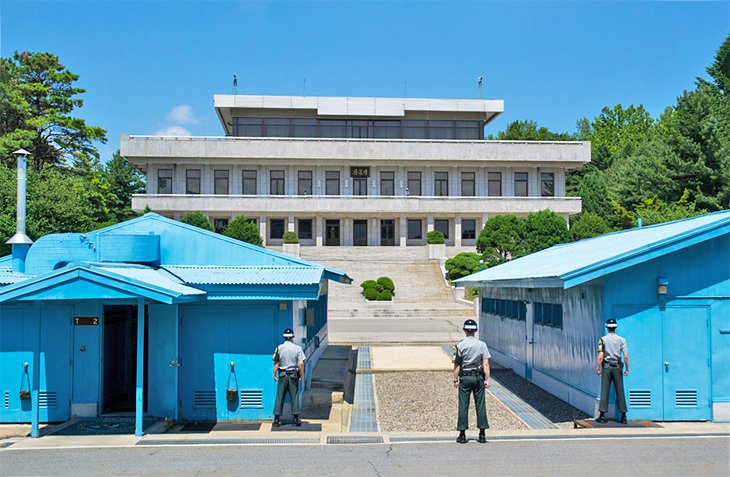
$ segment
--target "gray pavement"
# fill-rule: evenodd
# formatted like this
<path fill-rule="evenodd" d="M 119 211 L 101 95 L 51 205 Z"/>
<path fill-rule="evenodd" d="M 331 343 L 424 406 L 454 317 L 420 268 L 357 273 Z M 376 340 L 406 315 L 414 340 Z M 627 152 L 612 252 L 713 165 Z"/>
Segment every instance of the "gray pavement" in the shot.
<path fill-rule="evenodd" d="M 598 443 L 594 439 L 494 441 L 482 445 L 472 441 L 465 445 L 446 442 L 407 444 L 350 445 L 251 446 L 192 446 L 95 448 L 28 450 L 9 448 L 0 451 L 0 475 L 236 475 L 259 476 L 283 475 L 312 476 L 412 476 L 465 474 L 491 476 L 580 476 L 608 473 L 623 476 L 728 476 L 730 458 L 728 437 L 663 438 L 655 436 L 646 438 L 602 440 Z M 615 456 L 609 464 L 607 454 Z"/>

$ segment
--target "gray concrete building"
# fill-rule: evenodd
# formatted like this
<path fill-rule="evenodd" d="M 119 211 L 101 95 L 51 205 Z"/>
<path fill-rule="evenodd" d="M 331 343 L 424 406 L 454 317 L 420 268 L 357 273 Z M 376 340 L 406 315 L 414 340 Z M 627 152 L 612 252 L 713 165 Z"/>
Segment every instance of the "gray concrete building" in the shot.
<path fill-rule="evenodd" d="M 581 198 L 565 196 L 565 174 L 590 161 L 590 142 L 485 141 L 485 126 L 505 110 L 502 100 L 215 95 L 213 103 L 226 136 L 188 137 L 124 135 L 121 139 L 121 154 L 147 175 L 147 192 L 133 197 L 132 208 L 141 212 L 146 206 L 163 215 L 178 219 L 190 211 L 202 211 L 219 230 L 232 218 L 242 215 L 256 222 L 267 245 L 281 245 L 284 231 L 297 231 L 301 245 L 407 246 L 425 244 L 427 232 L 436 229 L 444 233 L 447 245 L 472 246 L 482 226 L 491 215 L 509 213 L 522 216 L 548 208 L 565 217 L 581 211 Z"/>

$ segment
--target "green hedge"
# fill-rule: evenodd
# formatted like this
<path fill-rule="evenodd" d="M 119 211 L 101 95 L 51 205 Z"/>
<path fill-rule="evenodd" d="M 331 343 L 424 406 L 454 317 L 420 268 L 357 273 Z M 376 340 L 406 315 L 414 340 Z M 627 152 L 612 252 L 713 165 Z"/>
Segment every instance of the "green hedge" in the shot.
<path fill-rule="evenodd" d="M 376 280 L 366 280 L 361 283 L 362 293 L 365 297 L 368 300 L 391 301 L 395 290 L 395 286 L 391 278 L 384 276 L 379 278 Z"/>
<path fill-rule="evenodd" d="M 430 244 L 442 244 L 445 242 L 445 238 L 443 233 L 437 230 L 433 230 L 427 233 L 427 243 Z"/>
<path fill-rule="evenodd" d="M 299 241 L 297 233 L 293 231 L 288 231 L 283 234 L 283 242 L 286 244 L 295 244 L 299 243 Z"/>
<path fill-rule="evenodd" d="M 366 299 L 371 301 L 377 299 L 380 293 L 373 288 L 368 288 L 364 290 L 364 295 Z"/>
<path fill-rule="evenodd" d="M 378 294 L 377 297 L 377 301 L 391 301 L 392 299 L 392 295 L 390 291 L 388 290 L 384 290 Z"/>
<path fill-rule="evenodd" d="M 388 290 L 392 293 L 395 289 L 395 286 L 391 278 L 390 278 L 386 276 L 382 276 L 384 277 L 379 277 L 377 280 L 377 284 L 381 285 L 384 289 Z"/>
<path fill-rule="evenodd" d="M 377 283 L 375 280 L 366 280 L 361 283 L 361 287 L 362 287 L 364 291 L 365 289 L 374 287 Z"/>

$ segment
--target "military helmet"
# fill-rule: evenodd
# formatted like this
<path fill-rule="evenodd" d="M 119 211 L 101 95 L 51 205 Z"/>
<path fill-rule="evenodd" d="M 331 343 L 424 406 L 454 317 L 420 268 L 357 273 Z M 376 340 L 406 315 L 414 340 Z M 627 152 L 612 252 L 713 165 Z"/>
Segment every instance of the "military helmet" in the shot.
<path fill-rule="evenodd" d="M 463 330 L 472 331 L 476 331 L 478 327 L 476 321 L 472 319 L 468 319 L 464 322 L 463 329 Z"/>
<path fill-rule="evenodd" d="M 613 329 L 618 327 L 616 320 L 612 318 L 611 318 L 606 321 L 606 328 Z"/>
<path fill-rule="evenodd" d="M 293 330 L 290 328 L 286 328 L 283 332 L 283 337 L 286 338 L 292 338 L 295 336 Z"/>

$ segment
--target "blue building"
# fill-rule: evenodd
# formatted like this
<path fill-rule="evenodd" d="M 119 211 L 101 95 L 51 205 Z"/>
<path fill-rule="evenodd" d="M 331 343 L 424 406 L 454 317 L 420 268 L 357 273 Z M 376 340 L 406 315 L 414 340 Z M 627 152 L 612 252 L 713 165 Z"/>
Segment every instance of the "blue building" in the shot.
<path fill-rule="evenodd" d="M 274 252 L 151 213 L 132 220 L 85 234 L 72 233 L 47 235 L 0 261 L 0 422 L 32 422 L 33 435 L 38 435 L 38 422 L 64 421 L 74 416 L 95 416 L 110 412 L 136 412 L 137 433 L 142 434 L 142 415 L 188 420 L 255 420 L 271 418 L 275 394 L 271 356 L 284 328 L 291 327 L 308 356 L 307 367 L 312 369 L 327 344 L 327 302 L 328 280 L 349 284 L 350 279 L 345 273 Z"/>
<path fill-rule="evenodd" d="M 618 321 L 618 333 L 628 340 L 631 373 L 625 379 L 629 419 L 730 421 L 730 211 L 723 211 L 694 218 L 609 234 L 551 248 L 457 280 L 459 286 L 480 287 L 481 335 L 487 342 L 496 361 L 587 413 L 596 413 L 601 381 L 594 373 L 598 339 L 605 333 L 604 321 L 611 317 Z"/>

